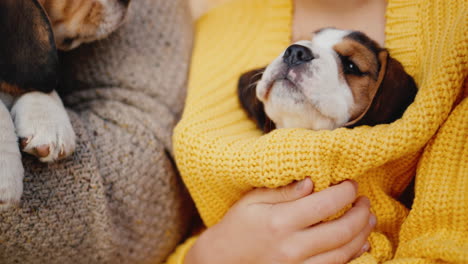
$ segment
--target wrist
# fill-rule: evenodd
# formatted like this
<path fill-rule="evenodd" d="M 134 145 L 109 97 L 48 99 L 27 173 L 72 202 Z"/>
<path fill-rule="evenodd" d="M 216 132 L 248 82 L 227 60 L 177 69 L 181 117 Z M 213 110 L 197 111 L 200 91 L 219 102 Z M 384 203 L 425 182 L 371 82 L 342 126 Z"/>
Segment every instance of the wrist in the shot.
<path fill-rule="evenodd" d="M 205 230 L 198 238 L 196 241 L 188 251 L 184 259 L 184 264 L 208 264 L 210 263 L 209 252 L 206 251 L 207 248 L 208 250 L 206 237 L 209 230 Z"/>

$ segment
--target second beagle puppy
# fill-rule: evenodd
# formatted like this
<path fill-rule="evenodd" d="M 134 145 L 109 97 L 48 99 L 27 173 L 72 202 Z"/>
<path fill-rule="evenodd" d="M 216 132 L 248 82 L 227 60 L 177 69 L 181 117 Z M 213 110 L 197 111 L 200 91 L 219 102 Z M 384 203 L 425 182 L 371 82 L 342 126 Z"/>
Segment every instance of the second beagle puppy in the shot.
<path fill-rule="evenodd" d="M 58 83 L 58 75 L 59 61 L 51 25 L 44 10 L 37 0 L 1 0 L 0 5 L 0 78 L 0 210 L 19 203 L 23 187 L 23 169 L 20 150 L 36 156 L 41 162 L 51 162 L 64 158 L 72 153 L 75 148 L 75 134 L 68 116 L 60 98 L 55 91 Z"/>
<path fill-rule="evenodd" d="M 81 44 L 90 42 L 104 38 L 119 27 L 122 23 L 126 14 L 130 0 L 39 0 L 39 2 L 44 8 L 48 16 L 53 29 L 57 48 L 63 50 L 70 50 L 75 48 Z"/>
<path fill-rule="evenodd" d="M 374 125 L 392 122 L 401 117 L 406 108 L 412 103 L 417 92 L 416 85 L 412 77 L 405 72 L 401 64 L 390 56 L 387 51 L 361 32 L 326 28 L 314 33 L 312 39 L 300 41 L 290 46 L 264 69 L 250 71 L 241 76 L 238 87 L 238 93 L 241 104 L 250 116 L 265 133 L 277 128 L 304 128 L 316 130 L 333 129 L 340 127 L 352 127 L 360 125 Z"/>
<path fill-rule="evenodd" d="M 34 155 L 42 162 L 52 162 L 64 158 L 73 153 L 75 146 L 75 134 L 68 116 L 60 98 L 55 90 L 58 84 L 59 61 L 56 47 L 66 50 L 72 49 L 83 43 L 103 38 L 113 31 L 122 23 L 130 0 L 1 0 L 0 5 L 0 166 L 0 209 L 8 208 L 20 201 L 23 187 L 23 167 L 21 161 L 20 148 L 24 152 Z M 18 147 L 18 137 L 21 141 Z"/>

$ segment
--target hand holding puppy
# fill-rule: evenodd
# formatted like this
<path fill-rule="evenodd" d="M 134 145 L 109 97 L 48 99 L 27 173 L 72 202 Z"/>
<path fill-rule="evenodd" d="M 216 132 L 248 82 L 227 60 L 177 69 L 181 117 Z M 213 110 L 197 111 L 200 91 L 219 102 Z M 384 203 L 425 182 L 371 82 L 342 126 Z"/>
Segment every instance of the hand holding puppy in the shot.
<path fill-rule="evenodd" d="M 254 263 L 258 264 L 267 263 L 345 263 L 351 259 L 360 255 L 369 249 L 367 238 L 375 224 L 375 217 L 369 211 L 370 206 L 369 199 L 362 197 L 357 199 L 357 185 L 350 181 L 344 182 L 317 193 L 312 193 L 313 187 L 312 180 L 308 179 L 276 189 L 256 189 L 248 193 L 232 207 L 220 222 L 203 233 L 187 255 L 185 263 L 190 264 L 205 263 Z M 354 206 L 346 214 L 335 220 L 323 223 L 321 221 L 333 215 L 352 202 Z"/>

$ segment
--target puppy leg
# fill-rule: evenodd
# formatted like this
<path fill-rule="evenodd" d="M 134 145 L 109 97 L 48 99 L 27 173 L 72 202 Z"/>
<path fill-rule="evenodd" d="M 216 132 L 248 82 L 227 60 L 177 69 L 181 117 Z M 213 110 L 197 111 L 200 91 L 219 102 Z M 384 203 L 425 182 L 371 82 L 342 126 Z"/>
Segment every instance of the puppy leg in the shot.
<path fill-rule="evenodd" d="M 75 148 L 75 134 L 67 113 L 63 105 L 61 100 L 55 91 L 49 94 L 40 92 L 32 92 L 22 95 L 14 104 L 11 111 L 16 128 L 17 134 L 21 141 L 21 149 L 26 152 L 36 156 L 43 162 L 51 162 L 65 157 L 71 154 Z"/>
<path fill-rule="evenodd" d="M 23 178 L 24 172 L 21 160 L 21 156 L 18 145 L 17 138 L 12 120 L 9 112 L 1 100 L 0 103 L 0 210 L 5 209 L 15 204 L 19 203 L 23 188 Z"/>

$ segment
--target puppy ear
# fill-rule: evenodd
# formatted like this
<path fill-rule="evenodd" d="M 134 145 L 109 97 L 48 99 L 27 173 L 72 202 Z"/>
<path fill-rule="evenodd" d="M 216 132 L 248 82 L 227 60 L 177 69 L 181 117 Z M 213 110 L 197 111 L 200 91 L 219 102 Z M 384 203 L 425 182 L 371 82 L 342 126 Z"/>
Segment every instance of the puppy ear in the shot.
<path fill-rule="evenodd" d="M 275 125 L 267 116 L 265 112 L 263 103 L 257 98 L 256 93 L 256 87 L 258 82 L 261 78 L 265 68 L 258 69 L 252 70 L 241 75 L 238 84 L 238 96 L 241 104 L 246 111 L 248 115 L 257 125 L 260 129 L 266 133 L 270 132 L 271 130 L 275 129 Z"/>
<path fill-rule="evenodd" d="M 408 106 L 413 102 L 417 92 L 417 88 L 413 78 L 406 73 L 401 63 L 389 56 L 387 50 L 383 50 L 379 53 L 380 69 L 378 79 L 374 86 L 369 88 L 369 98 L 372 98 L 371 103 L 361 115 L 344 125 L 347 127 L 353 127 L 361 125 L 366 125 L 373 126 L 379 124 L 384 124 L 393 122 L 401 117 Z"/>
<path fill-rule="evenodd" d="M 42 7 L 37 0 L 0 0 L 0 91 L 6 92 L 12 94 L 20 94 L 27 91 L 34 90 L 46 92 L 51 92 L 57 86 L 58 57 L 55 45 L 53 33 L 47 16 Z"/>

